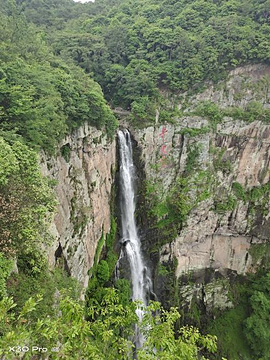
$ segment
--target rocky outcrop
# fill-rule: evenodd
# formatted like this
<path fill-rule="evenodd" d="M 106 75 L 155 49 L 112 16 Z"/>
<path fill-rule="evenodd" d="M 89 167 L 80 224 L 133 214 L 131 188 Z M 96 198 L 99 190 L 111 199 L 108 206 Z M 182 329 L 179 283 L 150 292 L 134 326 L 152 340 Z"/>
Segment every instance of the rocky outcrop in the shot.
<path fill-rule="evenodd" d="M 253 239 L 251 238 L 243 236 L 239 236 L 212 234 L 214 235 L 204 235 L 203 242 L 193 242 L 182 241 L 178 238 L 175 244 L 174 252 L 178 260 L 178 264 L 176 272 L 178 276 L 184 272 L 210 268 L 217 270 L 221 272 L 225 269 L 230 269 L 240 274 L 244 274 L 251 269 L 252 259 L 248 252 Z"/>
<path fill-rule="evenodd" d="M 192 308 L 194 305 L 194 298 L 199 299 L 203 305 L 203 309 L 205 314 L 212 313 L 213 308 L 220 310 L 225 310 L 234 306 L 230 298 L 229 294 L 230 288 L 230 282 L 226 279 L 218 279 L 206 284 L 198 283 L 181 286 L 179 290 L 179 294 L 181 298 L 187 306 L 188 310 L 192 312 Z"/>
<path fill-rule="evenodd" d="M 211 101 L 219 105 L 220 108 L 225 108 L 231 106 L 237 106 L 245 108 L 249 102 L 254 101 L 261 102 L 265 108 L 270 108 L 270 66 L 263 64 L 254 64 L 252 65 L 248 65 L 234 69 L 228 75 L 226 80 L 217 84 L 213 84 L 212 82 L 205 83 L 205 90 L 198 94 L 192 96 L 188 99 L 188 93 L 183 94 L 183 98 L 189 102 L 189 106 L 187 110 L 194 108 L 200 101 Z M 178 107 L 181 108 L 181 103 Z"/>
<path fill-rule="evenodd" d="M 270 126 L 257 122 L 250 124 L 228 119 L 218 127 L 217 131 L 213 131 L 193 137 L 181 134 L 185 128 L 201 129 L 207 125 L 207 120 L 198 117 L 181 119 L 181 125 L 167 125 L 164 141 L 160 138 L 164 127 L 148 128 L 137 133 L 137 141 L 142 146 L 147 176 L 152 181 L 162 183 L 160 187 L 165 193 L 174 183 L 175 178 L 185 172 L 188 149 L 193 144 L 199 145 L 200 151 L 198 160 L 200 169 L 210 168 L 216 182 L 216 192 L 227 191 L 228 196 L 233 182 L 239 182 L 245 189 L 261 186 L 269 181 L 270 147 Z M 248 213 L 250 206 L 242 201 L 237 201 L 236 208 L 232 211 L 225 211 L 222 215 L 217 212 L 213 211 L 215 194 L 211 198 L 200 203 L 191 213 L 183 229 L 171 246 L 174 255 L 178 260 L 177 275 L 190 270 L 215 266 L 229 268 L 243 274 L 250 269 L 251 261 L 245 262 L 252 239 L 249 235 L 251 230 Z M 214 155 L 211 151 L 211 147 L 222 151 L 222 162 L 230 167 L 230 171 L 224 172 L 213 168 Z M 262 227 L 260 234 L 257 234 L 263 242 L 267 240 Z M 162 154 L 161 150 L 165 143 L 166 149 L 166 154 Z M 166 246 L 161 253 L 170 254 Z M 153 165 L 157 165 L 158 171 L 153 171 Z M 264 222 L 268 221 L 266 215 Z M 166 260 L 167 255 L 161 259 Z M 220 247 L 223 251 L 217 251 Z"/>
<path fill-rule="evenodd" d="M 111 141 L 99 130 L 85 124 L 63 140 L 59 146 L 59 155 L 54 157 L 41 156 L 41 168 L 43 174 L 56 181 L 55 189 L 58 203 L 57 210 L 51 228 L 53 239 L 53 245 L 49 250 L 49 262 L 51 267 L 55 266 L 58 258 L 63 257 L 67 269 L 72 276 L 76 278 L 86 287 L 88 283 L 88 271 L 92 266 L 98 242 L 102 235 L 110 232 L 110 205 L 113 181 L 113 174 L 116 163 L 116 146 L 115 141 Z"/>
<path fill-rule="evenodd" d="M 149 182 L 159 184 L 160 199 L 164 198 L 174 185 L 177 178 L 187 175 L 187 167 L 192 149 L 197 149 L 193 161 L 196 165 L 196 169 L 188 170 L 194 173 L 193 180 L 201 171 L 207 171 L 208 176 L 204 181 L 212 184 L 206 190 L 212 193 L 204 200 L 199 200 L 191 210 L 188 218 L 178 236 L 160 250 L 160 261 L 166 263 L 174 256 L 177 260 L 176 274 L 178 278 L 187 272 L 210 268 L 221 272 L 225 269 L 229 269 L 239 274 L 245 274 L 250 271 L 254 271 L 258 261 L 253 261 L 250 249 L 254 244 L 269 242 L 269 228 L 270 208 L 269 199 L 262 199 L 264 195 L 251 204 L 248 198 L 242 199 L 236 196 L 232 189 L 234 182 L 247 193 L 254 187 L 260 189 L 268 183 L 270 178 L 270 125 L 257 121 L 250 123 L 225 116 L 222 121 L 215 126 L 211 123 L 211 119 L 200 116 L 187 115 L 178 119 L 172 124 L 158 125 L 135 131 L 135 138 L 142 150 L 142 158 L 145 163 L 146 178 Z M 202 100 L 213 101 L 221 107 L 232 106 L 245 106 L 252 100 L 261 101 L 266 109 L 269 102 L 269 80 L 270 68 L 264 65 L 253 65 L 231 71 L 226 82 L 216 85 L 210 84 L 207 90 L 189 99 L 190 106 L 189 110 Z M 232 206 L 222 206 L 222 211 L 218 210 L 216 203 L 226 202 L 228 198 L 236 203 Z M 263 202 L 264 209 L 259 205 Z"/>

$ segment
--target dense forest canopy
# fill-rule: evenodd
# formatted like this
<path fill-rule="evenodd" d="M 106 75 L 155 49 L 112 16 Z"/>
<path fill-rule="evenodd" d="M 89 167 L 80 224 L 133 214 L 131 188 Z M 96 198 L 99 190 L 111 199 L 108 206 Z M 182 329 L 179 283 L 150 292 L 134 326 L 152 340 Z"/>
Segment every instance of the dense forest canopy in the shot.
<path fill-rule="evenodd" d="M 130 299 L 129 285 L 123 281 L 117 284 L 118 292 L 106 286 L 114 267 L 115 253 L 109 260 L 94 264 L 85 308 L 78 301 L 80 286 L 59 268 L 49 272 L 46 258 L 42 252 L 42 245 L 51 243 L 48 225 L 56 204 L 53 193 L 53 183 L 40 175 L 38 151 L 42 149 L 54 156 L 59 141 L 67 134 L 86 122 L 113 136 L 118 123 L 111 109 L 120 106 L 131 111 L 132 116 L 142 124 L 154 118 L 156 109 L 168 109 L 165 94 L 178 95 L 185 91 L 198 90 L 205 80 L 218 81 L 236 66 L 251 63 L 270 63 L 270 0 L 100 0 L 83 4 L 67 0 L 0 0 L 0 336 L 1 355 L 5 348 L 8 359 L 14 356 L 6 351 L 10 341 L 40 341 L 48 347 L 55 345 L 55 339 L 63 345 L 61 354 L 54 354 L 51 358 L 77 359 L 78 353 L 83 357 L 97 359 L 125 359 L 133 352 L 129 335 L 134 335 L 134 325 L 137 320 Z M 166 311 L 157 304 L 152 304 L 148 313 L 157 312 L 157 317 L 147 316 L 144 330 L 148 335 L 145 347 L 138 352 L 138 359 L 155 359 L 158 353 L 161 359 L 197 359 L 199 351 L 204 347 L 204 355 L 208 357 L 216 348 L 214 337 L 200 335 L 196 329 L 183 327 L 175 339 L 174 329 L 180 315 L 175 309 Z M 269 304 L 270 284 L 269 277 L 262 272 L 247 291 L 249 316 L 244 325 L 247 340 L 256 357 L 265 360 L 269 358 Z M 219 109 L 211 104 L 200 110 L 205 117 L 221 116 Z M 249 111 L 248 121 L 266 117 L 262 108 Z M 19 273 L 10 275 L 15 258 Z M 61 289 L 61 298 L 57 308 L 54 296 Z M 219 320 L 227 325 L 226 315 Z M 63 316 L 59 318 L 59 305 Z M 114 237 L 110 236 L 111 249 Z M 6 295 L 12 296 L 14 300 L 8 299 Z"/>
<path fill-rule="evenodd" d="M 217 80 L 224 76 L 228 70 L 243 64 L 253 62 L 269 62 L 270 52 L 269 44 L 270 30 L 269 22 L 270 14 L 270 1 L 243 0 L 214 0 L 210 1 L 172 0 L 117 0 L 113 1 L 103 0 L 73 7 L 70 0 L 56 2 L 54 11 L 57 15 L 51 23 L 48 11 L 52 11 L 48 2 L 40 1 L 25 2 L 23 9 L 28 20 L 50 28 L 49 36 L 55 52 L 65 59 L 71 58 L 87 72 L 93 74 L 95 80 L 101 85 L 107 99 L 112 105 L 130 108 L 141 106 L 150 109 L 153 102 L 161 102 L 159 89 L 165 89 L 177 92 L 184 91 L 206 79 Z M 70 9 L 69 15 L 64 11 Z"/>
<path fill-rule="evenodd" d="M 1 1 L 1 6 L 4 10 L 0 15 L 0 38 L 1 42 L 0 65 L 0 134 L 9 141 L 20 139 L 33 147 L 45 149 L 52 152 L 56 144 L 69 131 L 79 126 L 86 121 L 100 128 L 105 127 L 110 136 L 114 131 L 117 122 L 105 101 L 99 85 L 87 75 L 77 66 L 54 55 L 46 39 L 46 34 L 34 25 L 29 24 L 12 1 Z"/>

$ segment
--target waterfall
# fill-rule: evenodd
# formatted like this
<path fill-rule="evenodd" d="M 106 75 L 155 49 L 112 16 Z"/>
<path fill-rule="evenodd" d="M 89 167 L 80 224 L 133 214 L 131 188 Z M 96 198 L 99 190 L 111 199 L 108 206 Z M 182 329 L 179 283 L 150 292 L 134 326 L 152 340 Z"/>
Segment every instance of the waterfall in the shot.
<path fill-rule="evenodd" d="M 135 170 L 133 162 L 132 144 L 130 134 L 128 130 L 121 131 L 118 131 L 118 135 L 120 156 L 120 173 L 121 213 L 122 235 L 121 242 L 127 256 L 131 271 L 132 289 L 132 300 L 140 300 L 146 307 L 147 303 L 147 296 L 152 290 L 152 284 L 147 266 L 145 265 L 142 257 L 140 240 L 138 234 L 135 219 L 135 199 L 134 182 Z M 142 345 L 143 339 L 141 335 L 137 332 L 137 345 L 138 347 Z M 138 308 L 136 311 L 139 320 L 142 320 L 144 312 L 143 310 Z"/>

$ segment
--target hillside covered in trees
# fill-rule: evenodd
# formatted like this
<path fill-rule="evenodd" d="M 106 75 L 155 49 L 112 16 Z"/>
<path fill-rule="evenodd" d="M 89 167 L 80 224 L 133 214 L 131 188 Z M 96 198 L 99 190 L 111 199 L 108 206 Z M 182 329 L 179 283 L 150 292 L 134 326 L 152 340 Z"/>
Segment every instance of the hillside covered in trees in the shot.
<path fill-rule="evenodd" d="M 69 0 L 0 0 L 0 320 L 0 357 L 4 354 L 4 359 L 16 359 L 23 350 L 16 346 L 32 347 L 38 345 L 52 350 L 50 359 L 128 359 L 133 357 L 136 317 L 135 312 L 136 304 L 130 302 L 129 281 L 120 281 L 115 285 L 112 281 L 116 255 L 111 256 L 112 263 L 95 262 L 86 294 L 86 301 L 80 301 L 81 285 L 67 273 L 64 264 L 50 271 L 44 249 L 51 244 L 50 222 L 57 205 L 54 192 L 55 182 L 42 176 L 40 170 L 40 151 L 51 157 L 56 157 L 60 141 L 86 122 L 102 131 L 111 142 L 119 123 L 114 113 L 115 108 L 127 111 L 127 120 L 135 127 L 141 128 L 155 123 L 157 110 L 160 122 L 173 122 L 175 117 L 180 116 L 188 105 L 183 94 L 194 94 L 203 90 L 209 81 L 216 84 L 225 78 L 230 70 L 245 64 L 270 64 L 270 0 L 97 0 L 93 3 L 80 4 Z M 178 309 L 164 310 L 159 303 L 152 303 L 140 330 L 145 334 L 146 342 L 136 355 L 139 359 L 221 359 L 232 343 L 226 338 L 221 344 L 225 346 L 217 352 L 215 335 L 202 334 L 196 329 L 180 322 Z M 270 285 L 266 267 L 250 280 L 251 287 L 243 289 L 245 314 L 241 324 L 248 350 L 246 354 L 260 360 L 269 360 L 269 303 Z M 247 121 L 259 120 L 270 123 L 269 111 L 256 102 L 236 113 L 238 117 Z M 221 328 L 227 327 L 234 337 L 233 323 L 235 314 L 226 313 L 206 330 L 222 338 Z M 200 114 L 213 118 L 219 110 L 210 104 L 200 107 Z M 26 350 L 23 359 L 34 359 L 37 355 Z M 114 241 L 115 231 L 105 241 Z M 114 245 L 107 243 L 107 247 L 111 252 Z M 182 103 L 181 109 L 176 105 Z"/>
<path fill-rule="evenodd" d="M 71 7 L 71 1 L 63 1 L 54 5 L 54 10 L 42 1 L 35 1 L 24 5 L 24 13 L 28 19 L 43 27 L 45 31 L 49 28 L 49 40 L 53 47 L 55 53 L 66 59 L 71 59 L 88 73 L 101 85 L 106 98 L 113 107 L 121 106 L 132 110 L 134 115 L 143 121 L 152 116 L 157 105 L 166 108 L 166 103 L 161 94 L 167 91 L 178 94 L 195 87 L 199 88 L 204 80 L 212 80 L 216 82 L 226 76 L 228 70 L 246 63 L 269 61 L 269 3 L 265 1 L 248 0 L 242 1 L 190 1 L 186 0 L 176 1 L 172 0 L 132 1 L 104 1 Z M 65 12 L 69 5 L 70 9 L 68 17 Z"/>

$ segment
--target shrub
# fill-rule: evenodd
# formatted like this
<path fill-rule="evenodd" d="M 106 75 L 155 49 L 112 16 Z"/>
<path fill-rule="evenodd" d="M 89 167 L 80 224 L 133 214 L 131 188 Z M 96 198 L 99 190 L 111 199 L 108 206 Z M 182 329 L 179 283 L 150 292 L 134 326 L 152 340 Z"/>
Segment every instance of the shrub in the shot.
<path fill-rule="evenodd" d="M 104 283 L 108 281 L 110 277 L 109 267 L 107 261 L 103 260 L 101 260 L 98 265 L 97 268 L 97 278 L 100 283 Z"/>

